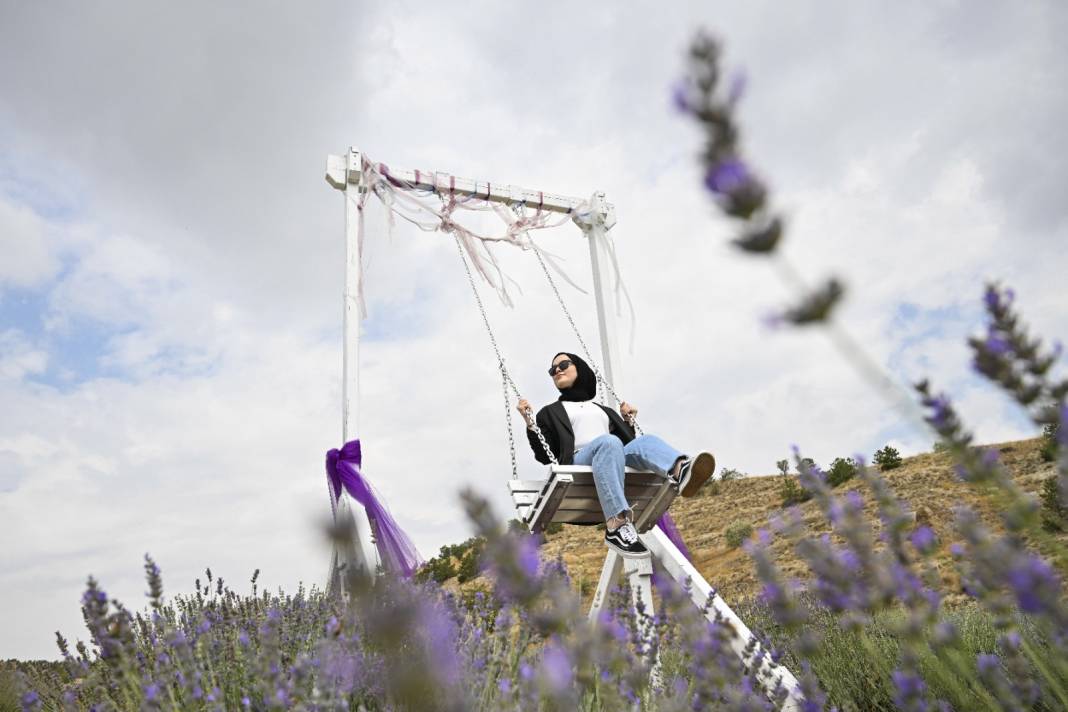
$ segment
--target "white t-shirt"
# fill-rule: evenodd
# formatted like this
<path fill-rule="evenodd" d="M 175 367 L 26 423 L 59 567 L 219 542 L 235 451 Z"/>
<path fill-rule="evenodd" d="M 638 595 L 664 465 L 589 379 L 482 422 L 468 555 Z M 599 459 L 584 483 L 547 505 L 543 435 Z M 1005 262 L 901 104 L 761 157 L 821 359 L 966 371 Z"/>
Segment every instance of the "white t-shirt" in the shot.
<path fill-rule="evenodd" d="M 601 435 L 609 434 L 609 422 L 607 414 L 592 400 L 587 401 L 562 401 L 571 423 L 574 434 L 574 451 L 577 452 Z"/>

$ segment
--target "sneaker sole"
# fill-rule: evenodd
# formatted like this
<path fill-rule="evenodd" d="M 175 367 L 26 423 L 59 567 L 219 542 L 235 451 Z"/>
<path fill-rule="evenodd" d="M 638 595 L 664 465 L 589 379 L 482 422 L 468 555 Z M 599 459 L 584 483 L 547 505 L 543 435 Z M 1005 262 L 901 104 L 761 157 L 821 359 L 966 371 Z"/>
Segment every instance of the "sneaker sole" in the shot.
<path fill-rule="evenodd" d="M 716 464 L 714 456 L 707 452 L 701 452 L 695 458 L 691 467 L 690 478 L 685 487 L 681 492 L 681 496 L 686 497 L 690 497 L 697 493 L 697 492 L 714 473 Z"/>
<path fill-rule="evenodd" d="M 635 559 L 644 558 L 650 556 L 649 550 L 641 553 L 636 553 L 625 551 L 614 544 L 606 540 L 605 543 L 609 548 L 624 558 Z"/>

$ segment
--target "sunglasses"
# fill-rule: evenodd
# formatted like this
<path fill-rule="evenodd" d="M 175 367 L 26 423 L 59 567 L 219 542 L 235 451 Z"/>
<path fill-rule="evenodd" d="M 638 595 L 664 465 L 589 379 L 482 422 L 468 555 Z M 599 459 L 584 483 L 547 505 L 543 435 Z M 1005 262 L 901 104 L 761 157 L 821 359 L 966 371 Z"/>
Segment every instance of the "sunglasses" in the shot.
<path fill-rule="evenodd" d="M 573 361 L 565 359 L 557 364 L 552 366 L 548 369 L 548 373 L 551 377 L 558 371 L 562 372 L 573 365 Z"/>

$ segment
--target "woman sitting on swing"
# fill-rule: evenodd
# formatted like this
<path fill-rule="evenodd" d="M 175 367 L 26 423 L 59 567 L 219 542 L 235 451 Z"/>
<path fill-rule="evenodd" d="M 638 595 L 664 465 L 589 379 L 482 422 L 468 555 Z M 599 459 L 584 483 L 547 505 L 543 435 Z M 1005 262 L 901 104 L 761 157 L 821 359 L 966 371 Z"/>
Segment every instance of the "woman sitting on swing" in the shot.
<path fill-rule="evenodd" d="M 596 375 L 585 361 L 573 354 L 561 352 L 554 357 L 549 372 L 560 395 L 559 400 L 543 407 L 532 421 L 530 403 L 522 398 L 517 407 L 527 423 L 529 441 L 536 459 L 543 464 L 551 463 L 534 430 L 535 422 L 559 464 L 591 466 L 598 496 L 606 521 L 606 544 L 623 556 L 632 558 L 645 556 L 648 550 L 641 542 L 632 521 L 632 511 L 624 493 L 625 466 L 653 471 L 671 479 L 682 496 L 693 496 L 709 478 L 715 469 L 715 458 L 706 451 L 689 458 L 654 435 L 636 436 L 625 420 L 636 416 L 637 409 L 624 402 L 619 406 L 623 417 L 593 401 L 597 387 Z"/>

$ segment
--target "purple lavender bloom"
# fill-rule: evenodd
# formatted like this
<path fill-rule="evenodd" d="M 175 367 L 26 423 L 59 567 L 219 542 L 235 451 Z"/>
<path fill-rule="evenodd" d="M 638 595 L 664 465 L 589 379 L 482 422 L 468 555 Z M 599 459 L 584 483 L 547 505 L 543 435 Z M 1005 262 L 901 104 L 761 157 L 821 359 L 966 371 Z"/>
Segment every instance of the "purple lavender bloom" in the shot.
<path fill-rule="evenodd" d="M 1000 305 L 1000 296 L 997 289 L 993 286 L 988 286 L 984 294 L 984 302 L 989 310 L 996 310 Z"/>
<path fill-rule="evenodd" d="M 945 425 L 949 414 L 950 404 L 949 399 L 943 394 L 941 394 L 931 400 L 930 406 L 932 410 L 931 420 L 935 427 L 940 428 Z"/>
<path fill-rule="evenodd" d="M 986 340 L 984 345 L 987 351 L 996 355 L 1004 355 L 1008 353 L 1012 350 L 1011 344 L 1005 339 L 995 334 L 990 334 Z"/>
<path fill-rule="evenodd" d="M 527 536 L 521 538 L 519 543 L 517 560 L 524 574 L 530 578 L 536 578 L 540 564 L 540 558 L 538 552 L 538 542 L 533 536 Z"/>
<path fill-rule="evenodd" d="M 895 689 L 895 704 L 898 709 L 922 711 L 928 709 L 924 696 L 926 685 L 923 679 L 913 672 L 895 669 L 892 673 L 892 679 Z"/>
<path fill-rule="evenodd" d="M 159 685 L 155 683 L 151 683 L 144 687 L 144 693 L 146 701 L 155 701 L 159 698 L 160 689 Z"/>
<path fill-rule="evenodd" d="M 549 689 L 555 694 L 561 694 L 567 691 L 571 686 L 573 678 L 572 671 L 572 663 L 566 650 L 560 644 L 549 644 L 544 650 L 541 661 L 541 670 L 543 678 Z"/>
<path fill-rule="evenodd" d="M 977 668 L 981 675 L 988 675 L 996 670 L 1000 667 L 1000 659 L 997 655 L 993 654 L 980 653 L 976 658 Z"/>
<path fill-rule="evenodd" d="M 1044 560 L 1036 556 L 1028 556 L 1024 561 L 1013 563 L 1006 575 L 1006 580 L 1015 595 L 1020 609 L 1028 613 L 1037 613 L 1043 610 L 1045 601 L 1052 595 L 1054 598 L 1059 595 L 1060 583 L 1051 566 Z"/>
<path fill-rule="evenodd" d="M 31 690 L 22 695 L 21 700 L 21 706 L 24 711 L 39 709 L 41 703 L 38 693 L 32 690 Z"/>
<path fill-rule="evenodd" d="M 918 552 L 925 555 L 933 552 L 937 544 L 937 538 L 933 530 L 929 526 L 923 525 L 914 530 L 909 539 Z"/>
<path fill-rule="evenodd" d="M 730 81 L 727 96 L 727 102 L 733 106 L 738 103 L 744 94 L 747 86 L 747 77 L 744 71 L 740 70 L 736 70 L 732 75 Z"/>
<path fill-rule="evenodd" d="M 716 195 L 729 196 L 736 192 L 750 181 L 751 177 L 749 170 L 741 160 L 734 158 L 722 161 L 709 169 L 705 177 L 705 187 Z"/>
<path fill-rule="evenodd" d="M 672 90 L 672 103 L 676 110 L 684 114 L 689 114 L 694 110 L 691 104 L 692 92 L 692 85 L 689 79 L 684 77 L 675 83 Z"/>

